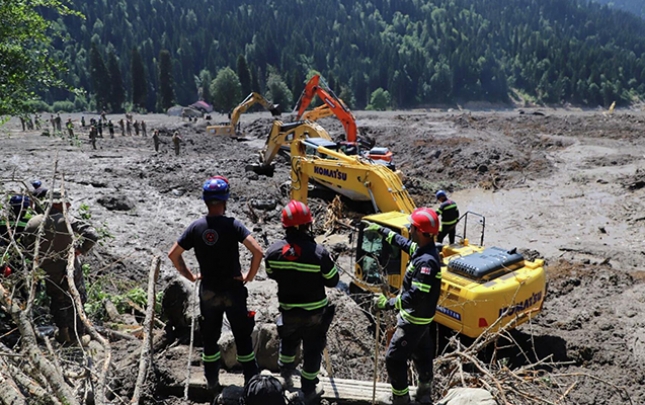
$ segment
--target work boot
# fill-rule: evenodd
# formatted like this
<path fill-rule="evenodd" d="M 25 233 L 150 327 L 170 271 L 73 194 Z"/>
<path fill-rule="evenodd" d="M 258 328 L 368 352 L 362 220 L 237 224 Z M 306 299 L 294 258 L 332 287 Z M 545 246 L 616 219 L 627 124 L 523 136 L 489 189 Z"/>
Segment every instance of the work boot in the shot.
<path fill-rule="evenodd" d="M 221 390 L 221 387 L 219 383 L 219 366 L 215 363 L 204 363 L 204 374 L 206 378 L 207 382 L 207 387 L 208 391 L 209 391 L 215 395 L 219 394 Z"/>
<path fill-rule="evenodd" d="M 291 369 L 284 368 L 280 370 L 281 382 L 284 389 L 288 390 L 294 387 L 293 380 L 293 370 Z"/>
<path fill-rule="evenodd" d="M 304 401 L 305 405 L 319 405 L 321 398 L 324 393 L 324 391 L 321 384 L 316 384 L 313 389 L 314 390 L 308 391 L 303 391 L 304 397 Z"/>
<path fill-rule="evenodd" d="M 416 393 L 415 401 L 421 404 L 432 404 L 431 392 L 432 394 L 431 382 L 419 382 Z"/>

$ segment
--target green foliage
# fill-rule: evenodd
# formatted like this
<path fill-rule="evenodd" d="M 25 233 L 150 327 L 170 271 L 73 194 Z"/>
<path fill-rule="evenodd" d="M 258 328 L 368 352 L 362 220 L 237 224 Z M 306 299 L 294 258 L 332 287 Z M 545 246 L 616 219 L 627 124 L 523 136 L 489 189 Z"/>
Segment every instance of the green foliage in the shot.
<path fill-rule="evenodd" d="M 80 15 L 71 11 L 62 1 L 54 0 L 27 0 L 23 1 L 0 1 L 0 65 L 0 115 L 13 114 L 27 111 L 26 101 L 37 99 L 32 91 L 36 89 L 44 89 L 52 87 L 64 87 L 63 82 L 59 80 L 59 75 L 65 71 L 64 64 L 52 58 L 50 50 L 53 23 L 42 17 L 44 12 L 57 16 L 64 15 Z"/>
<path fill-rule="evenodd" d="M 109 103 L 111 90 L 110 85 L 110 75 L 96 42 L 92 42 L 90 53 L 90 68 L 92 88 L 92 93 L 95 97 L 98 110 L 103 110 L 109 107 Z"/>
<path fill-rule="evenodd" d="M 132 83 L 132 103 L 135 108 L 145 110 L 146 105 L 147 87 L 146 77 L 144 65 L 140 54 L 137 48 L 133 46 L 131 53 L 131 64 L 130 68 Z"/>
<path fill-rule="evenodd" d="M 118 59 L 113 50 L 111 50 L 108 55 L 108 66 L 110 85 L 110 94 L 109 103 L 111 112 L 119 113 L 123 112 L 123 104 L 125 101 L 125 91 Z"/>
<path fill-rule="evenodd" d="M 242 89 L 241 84 L 237 75 L 231 68 L 227 67 L 219 70 L 216 77 L 212 82 L 210 88 L 213 100 L 213 105 L 214 109 L 223 113 L 229 112 L 242 100 Z"/>
<path fill-rule="evenodd" d="M 339 94 L 338 92 L 338 97 L 351 109 L 353 109 L 356 104 L 356 100 L 354 96 L 353 92 L 349 86 L 341 86 L 341 90 Z"/>
<path fill-rule="evenodd" d="M 240 55 L 237 60 L 237 73 L 241 86 L 243 96 L 244 95 L 250 94 L 252 90 L 251 85 L 251 77 L 250 73 L 245 57 L 242 55 Z"/>
<path fill-rule="evenodd" d="M 56 27 L 59 37 L 53 37 L 57 57 L 71 69 L 64 77 L 71 84 L 94 91 L 91 78 L 91 43 L 95 42 L 101 55 L 108 55 L 111 46 L 115 48 L 126 88 L 130 89 L 136 108 L 155 108 L 163 87 L 157 74 L 161 49 L 168 49 L 176 101 L 184 106 L 195 101 L 194 78 L 204 69 L 214 72 L 225 65 L 241 71 L 236 64 L 242 54 L 250 74 L 251 90 L 264 93 L 272 73 L 280 74 L 294 96 L 300 95 L 305 76 L 312 71 L 325 72 L 337 95 L 347 86 L 355 98 L 354 109 L 365 108 L 373 91 L 378 88 L 388 89 L 392 98 L 390 106 L 406 108 L 434 103 L 460 103 L 472 100 L 508 102 L 511 87 L 540 102 L 552 103 L 571 102 L 595 107 L 616 100 L 620 105 L 645 96 L 645 22 L 633 16 L 584 0 L 438 0 L 430 2 L 402 0 L 339 3 L 334 1 L 298 2 L 282 0 L 244 4 L 222 0 L 177 2 L 138 0 L 71 0 L 87 17 L 87 21 L 47 14 Z M 636 13 L 644 8 L 641 0 L 612 0 L 616 6 L 633 6 Z M 48 102 L 74 97 L 65 92 L 49 91 L 42 96 Z M 246 79 L 239 73 L 240 83 L 246 93 Z"/>
<path fill-rule="evenodd" d="M 282 111 L 288 111 L 291 107 L 293 100 L 293 95 L 286 84 L 278 73 L 270 73 L 267 82 L 267 98 L 271 100 L 275 104 L 279 104 Z"/>
<path fill-rule="evenodd" d="M 87 220 L 91 219 L 91 214 L 89 205 L 85 203 L 83 203 L 79 206 L 78 210 L 78 214 L 83 220 Z"/>
<path fill-rule="evenodd" d="M 88 108 L 88 104 L 87 99 L 83 96 L 79 96 L 77 95 L 74 99 L 74 110 L 77 111 L 86 111 Z"/>
<path fill-rule="evenodd" d="M 53 112 L 65 112 L 70 113 L 75 111 L 75 105 L 73 102 L 69 101 L 57 101 L 55 102 L 54 102 L 51 108 L 52 113 Z"/>
<path fill-rule="evenodd" d="M 370 99 L 370 104 L 367 106 L 367 110 L 386 111 L 390 105 L 391 101 L 391 97 L 388 91 L 381 88 L 378 88 L 371 94 Z"/>
<path fill-rule="evenodd" d="M 106 289 L 108 276 L 104 276 L 91 282 L 87 291 L 88 299 L 84 306 L 85 311 L 92 320 L 104 321 L 108 320 L 104 305 L 105 301 L 108 300 L 112 302 L 120 313 L 124 313 L 132 309 L 131 302 L 144 310 L 147 306 L 147 291 L 139 287 L 130 287 L 122 286 L 118 292 L 108 292 Z M 161 305 L 163 294 L 159 292 L 155 297 L 154 311 L 157 315 L 161 315 Z M 90 274 L 90 270 L 88 266 L 86 275 L 84 266 L 84 274 L 87 278 Z"/>
<path fill-rule="evenodd" d="M 51 107 L 45 102 L 42 100 L 30 100 L 25 103 L 25 110 L 31 112 L 48 112 L 52 111 Z"/>
<path fill-rule="evenodd" d="M 162 50 L 159 55 L 159 65 L 158 69 L 159 73 L 159 93 L 158 110 L 165 111 L 174 105 L 175 101 L 175 96 L 173 88 L 174 84 L 172 72 L 172 65 L 170 52 L 166 50 Z"/>
<path fill-rule="evenodd" d="M 212 77 L 210 71 L 204 68 L 200 73 L 198 77 L 198 92 L 201 96 L 201 99 L 208 103 L 212 103 L 212 98 L 210 89 L 210 85 L 212 81 Z"/>

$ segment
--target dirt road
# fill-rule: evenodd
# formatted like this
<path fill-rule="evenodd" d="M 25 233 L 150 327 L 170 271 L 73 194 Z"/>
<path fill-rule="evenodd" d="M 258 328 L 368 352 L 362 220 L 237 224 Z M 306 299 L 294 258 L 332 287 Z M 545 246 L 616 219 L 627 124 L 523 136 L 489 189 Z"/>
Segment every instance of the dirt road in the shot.
<path fill-rule="evenodd" d="M 549 292 L 544 311 L 533 324 L 522 327 L 524 335 L 545 346 L 534 349 L 541 356 L 552 355 L 559 363 L 556 373 L 583 375 L 563 403 L 592 404 L 616 404 L 645 402 L 645 314 L 642 309 L 645 298 L 645 137 L 645 114 L 635 110 L 606 113 L 542 109 L 493 112 L 356 112 L 360 132 L 394 151 L 397 167 L 406 175 L 405 184 L 418 205 L 436 206 L 435 190 L 447 190 L 463 212 L 471 210 L 486 216 L 485 245 L 522 248 L 544 257 L 549 265 Z M 272 120 L 259 112 L 241 117 L 249 142 L 205 135 L 205 122 L 192 123 L 161 115 L 134 116 L 146 120 L 149 135 L 155 127 L 162 130 L 161 152 L 155 153 L 151 137 L 134 136 L 99 139 L 95 151 L 82 131 L 78 141 L 21 132 L 15 118 L 2 128 L 0 163 L 3 193 L 20 188 L 19 182 L 39 178 L 50 187 L 55 167 L 63 176 L 75 209 L 88 203 L 95 224 L 114 237 L 103 242 L 92 268 L 112 267 L 92 277 L 110 276 L 129 285 L 144 284 L 151 254 L 164 255 L 187 224 L 204 212 L 198 189 L 205 178 L 218 173 L 230 178 L 234 190 L 228 212 L 244 220 L 265 247 L 281 234 L 278 209 L 289 200 L 280 193 L 280 185 L 289 178 L 287 162 L 279 159 L 275 176 L 270 178 L 243 171 L 245 166 L 256 161 L 255 151 L 261 147 Z M 169 135 L 178 128 L 184 140 L 181 156 L 175 157 Z M 342 126 L 331 118 L 320 122 L 335 136 L 341 135 Z M 274 210 L 251 209 L 258 201 L 278 200 Z M 168 273 L 174 270 L 166 259 L 161 268 Z M 314 210 L 325 202 L 313 200 Z M 258 281 L 271 289 L 271 281 Z M 190 254 L 188 266 L 196 265 Z M 117 122 L 122 116 L 107 116 Z M 222 115 L 213 121 L 226 121 Z"/>

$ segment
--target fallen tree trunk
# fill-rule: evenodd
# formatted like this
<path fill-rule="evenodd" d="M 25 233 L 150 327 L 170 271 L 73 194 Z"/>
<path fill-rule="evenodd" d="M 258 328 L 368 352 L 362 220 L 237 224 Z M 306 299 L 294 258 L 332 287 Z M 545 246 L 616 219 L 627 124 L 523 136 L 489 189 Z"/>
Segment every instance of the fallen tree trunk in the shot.
<path fill-rule="evenodd" d="M 152 341 L 153 329 L 154 311 L 156 300 L 155 288 L 160 268 L 160 258 L 156 255 L 152 261 L 149 277 L 147 296 L 147 308 L 143 328 L 143 340 L 137 379 L 133 396 L 130 402 L 132 404 L 138 404 L 141 394 L 142 386 L 145 380 L 147 373 L 148 365 L 151 361 L 152 351 Z"/>

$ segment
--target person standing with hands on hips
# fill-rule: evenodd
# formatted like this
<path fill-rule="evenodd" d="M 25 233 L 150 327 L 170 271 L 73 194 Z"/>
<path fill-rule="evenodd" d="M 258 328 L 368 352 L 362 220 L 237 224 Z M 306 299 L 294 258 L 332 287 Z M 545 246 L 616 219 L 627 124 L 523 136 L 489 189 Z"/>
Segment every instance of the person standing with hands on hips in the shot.
<path fill-rule="evenodd" d="M 434 342 L 431 328 L 440 292 L 441 282 L 440 260 L 433 237 L 439 232 L 439 218 L 434 210 L 427 208 L 416 208 L 410 217 L 410 240 L 391 230 L 374 223 L 365 221 L 365 232 L 377 232 L 382 235 L 385 241 L 408 253 L 410 257 L 399 295 L 389 299 L 383 295 L 375 297 L 374 304 L 377 310 L 398 310 L 397 327 L 386 353 L 386 366 L 392 388 L 391 398 L 385 398 L 384 402 L 396 405 L 410 404 L 410 399 L 407 375 L 407 360 L 412 359 L 417 370 L 419 378 L 416 399 L 419 404 L 431 404 L 431 386 L 433 378 Z"/>
<path fill-rule="evenodd" d="M 224 312 L 230 323 L 237 350 L 237 359 L 242 365 L 246 384 L 258 371 L 251 336 L 254 326 L 253 316 L 247 309 L 246 301 L 248 294 L 245 284 L 253 280 L 257 272 L 263 257 L 262 249 L 246 227 L 237 219 L 225 215 L 227 201 L 230 195 L 229 181 L 223 176 L 215 176 L 206 180 L 202 188 L 202 197 L 208 209 L 208 214 L 190 224 L 171 249 L 168 256 L 179 273 L 192 282 L 201 279 L 199 295 L 201 316 L 200 327 L 203 338 L 203 350 L 202 359 L 209 390 L 216 394 L 220 391 L 219 376 L 221 357 L 218 342 L 220 338 Z M 194 248 L 200 270 L 199 274 L 193 273 L 187 266 L 182 256 L 183 252 Z M 248 272 L 242 274 L 239 253 L 239 243 L 243 244 L 252 254 L 251 264 Z"/>

